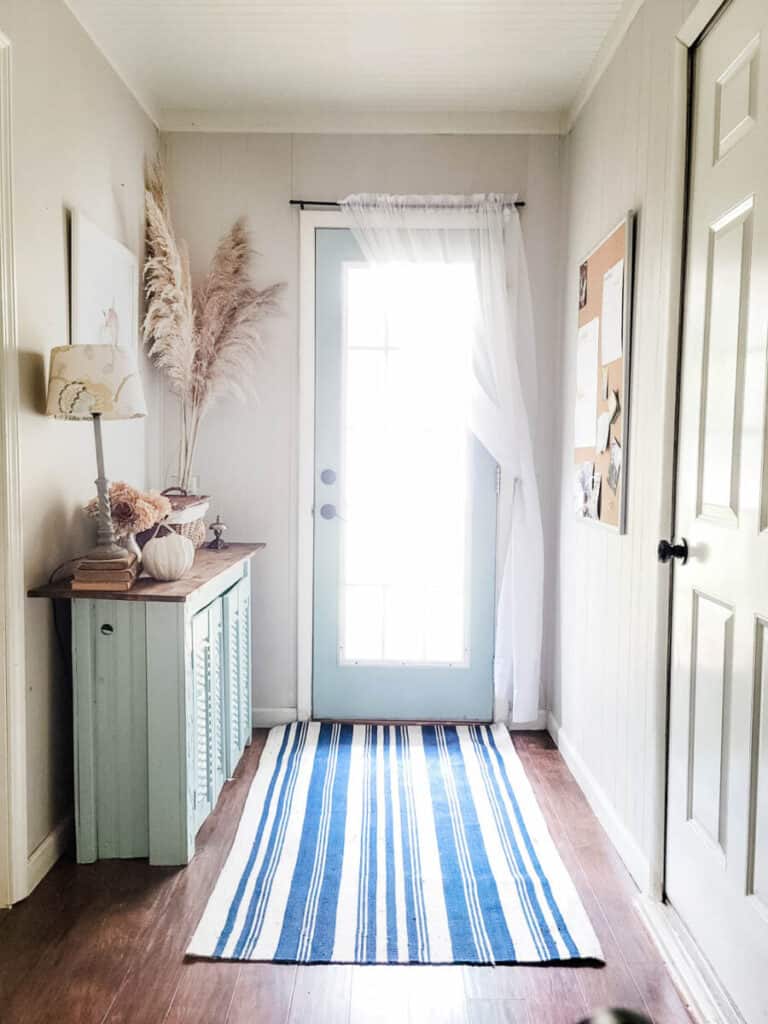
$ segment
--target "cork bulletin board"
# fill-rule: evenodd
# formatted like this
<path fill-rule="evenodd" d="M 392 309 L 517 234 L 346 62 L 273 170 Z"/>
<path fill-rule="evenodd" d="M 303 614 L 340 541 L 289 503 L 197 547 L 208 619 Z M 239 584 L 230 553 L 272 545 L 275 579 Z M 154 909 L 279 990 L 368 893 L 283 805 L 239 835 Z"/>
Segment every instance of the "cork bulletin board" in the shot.
<path fill-rule="evenodd" d="M 630 211 L 618 226 L 579 264 L 579 297 L 574 420 L 574 498 L 577 517 L 604 525 L 622 534 L 626 528 L 626 492 L 630 382 L 630 358 L 634 229 L 634 213 Z"/>

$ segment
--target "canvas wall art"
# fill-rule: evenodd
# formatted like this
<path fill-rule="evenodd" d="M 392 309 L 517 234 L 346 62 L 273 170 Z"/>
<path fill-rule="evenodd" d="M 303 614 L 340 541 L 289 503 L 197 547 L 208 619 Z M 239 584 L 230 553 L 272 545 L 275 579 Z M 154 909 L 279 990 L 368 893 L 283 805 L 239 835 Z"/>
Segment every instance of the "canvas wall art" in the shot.
<path fill-rule="evenodd" d="M 137 259 L 129 249 L 103 231 L 80 212 L 74 209 L 71 219 L 71 343 L 76 344 L 113 344 L 123 348 L 137 350 L 139 329 L 138 320 L 139 286 Z"/>

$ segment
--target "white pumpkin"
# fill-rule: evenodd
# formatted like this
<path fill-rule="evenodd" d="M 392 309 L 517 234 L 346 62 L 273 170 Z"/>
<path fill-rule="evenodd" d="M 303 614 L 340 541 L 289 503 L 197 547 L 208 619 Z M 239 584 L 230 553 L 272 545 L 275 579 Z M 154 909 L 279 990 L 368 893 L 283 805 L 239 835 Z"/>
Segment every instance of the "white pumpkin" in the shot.
<path fill-rule="evenodd" d="M 145 544 L 142 554 L 143 569 L 153 578 L 160 581 L 171 581 L 178 580 L 188 572 L 194 562 L 195 550 L 191 540 L 171 530 L 163 536 L 156 535 Z"/>

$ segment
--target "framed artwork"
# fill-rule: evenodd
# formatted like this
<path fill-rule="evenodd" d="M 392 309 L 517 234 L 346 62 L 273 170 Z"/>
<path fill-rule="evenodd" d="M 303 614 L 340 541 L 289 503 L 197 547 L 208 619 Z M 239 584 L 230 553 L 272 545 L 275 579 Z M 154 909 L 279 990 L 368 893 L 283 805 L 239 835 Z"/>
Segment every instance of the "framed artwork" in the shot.
<path fill-rule="evenodd" d="M 77 210 L 73 210 L 71 216 L 71 250 L 70 257 L 71 279 L 71 344 L 113 344 L 123 348 L 137 350 L 139 329 L 138 320 L 139 284 L 137 259 L 129 249 L 108 235 Z"/>

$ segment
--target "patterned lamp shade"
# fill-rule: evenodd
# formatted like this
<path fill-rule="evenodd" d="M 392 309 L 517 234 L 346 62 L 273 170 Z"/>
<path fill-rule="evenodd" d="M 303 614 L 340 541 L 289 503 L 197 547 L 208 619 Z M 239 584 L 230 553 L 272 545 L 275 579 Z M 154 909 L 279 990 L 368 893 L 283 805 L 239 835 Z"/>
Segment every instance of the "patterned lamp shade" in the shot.
<path fill-rule="evenodd" d="M 142 386 L 134 354 L 125 349 L 110 345 L 67 345 L 52 348 L 46 413 L 50 416 L 73 420 L 89 419 L 95 414 L 100 414 L 105 419 L 128 419 L 146 416 L 147 412 Z"/>

